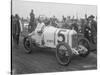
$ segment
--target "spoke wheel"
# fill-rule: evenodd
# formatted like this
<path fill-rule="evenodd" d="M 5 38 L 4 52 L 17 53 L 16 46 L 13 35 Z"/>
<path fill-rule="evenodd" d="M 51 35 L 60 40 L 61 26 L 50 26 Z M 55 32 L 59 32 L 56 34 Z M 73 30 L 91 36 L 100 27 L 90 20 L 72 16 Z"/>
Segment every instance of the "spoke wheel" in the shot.
<path fill-rule="evenodd" d="M 72 52 L 68 44 L 62 43 L 58 45 L 57 48 L 56 55 L 58 62 L 62 65 L 68 65 L 71 59 L 72 53 Z"/>
<path fill-rule="evenodd" d="M 23 43 L 25 48 L 25 52 L 30 53 L 31 53 L 32 49 L 31 48 L 31 42 L 29 38 L 27 37 L 25 37 Z"/>
<path fill-rule="evenodd" d="M 97 44 L 97 35 L 93 35 L 92 42 L 95 44 Z"/>
<path fill-rule="evenodd" d="M 81 49 L 85 49 L 79 52 L 80 54 L 80 56 L 85 57 L 90 53 L 90 49 L 89 51 L 90 47 L 89 49 L 89 43 L 87 39 L 80 39 L 78 43 L 79 43 L 79 48 Z"/>

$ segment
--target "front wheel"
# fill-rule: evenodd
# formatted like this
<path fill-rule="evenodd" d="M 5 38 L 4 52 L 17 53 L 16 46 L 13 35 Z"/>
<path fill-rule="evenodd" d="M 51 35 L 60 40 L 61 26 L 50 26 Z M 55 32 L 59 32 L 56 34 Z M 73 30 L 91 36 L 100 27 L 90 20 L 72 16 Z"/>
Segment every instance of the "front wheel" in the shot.
<path fill-rule="evenodd" d="M 89 41 L 87 39 L 83 38 L 84 39 L 80 39 L 78 42 L 79 47 L 78 45 L 79 51 L 79 53 L 81 57 L 85 57 L 88 56 L 89 52 L 90 53 Z"/>
<path fill-rule="evenodd" d="M 72 54 L 72 52 L 70 46 L 66 43 L 61 43 L 57 45 L 56 56 L 58 62 L 62 65 L 68 65 L 71 60 Z"/>
<path fill-rule="evenodd" d="M 92 36 L 92 40 L 93 44 L 97 44 L 97 37 L 96 33 Z"/>

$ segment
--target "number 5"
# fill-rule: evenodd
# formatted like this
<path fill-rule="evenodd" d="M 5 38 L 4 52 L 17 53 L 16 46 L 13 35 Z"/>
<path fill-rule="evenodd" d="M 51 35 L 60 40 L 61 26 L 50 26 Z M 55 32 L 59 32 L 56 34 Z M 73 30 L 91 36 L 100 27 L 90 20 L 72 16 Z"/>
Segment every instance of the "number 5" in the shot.
<path fill-rule="evenodd" d="M 63 42 L 65 42 L 65 38 L 64 34 L 60 33 L 62 32 L 66 32 L 66 30 L 60 30 L 58 33 L 58 37 L 62 37 L 62 41 L 58 39 L 57 41 L 58 43 Z"/>

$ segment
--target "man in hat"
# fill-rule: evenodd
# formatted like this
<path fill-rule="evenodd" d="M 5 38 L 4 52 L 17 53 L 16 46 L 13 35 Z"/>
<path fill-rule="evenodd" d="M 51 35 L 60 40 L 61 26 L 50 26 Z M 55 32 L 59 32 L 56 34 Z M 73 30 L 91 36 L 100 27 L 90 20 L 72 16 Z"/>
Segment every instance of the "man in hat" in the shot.
<path fill-rule="evenodd" d="M 88 25 L 92 28 L 90 29 L 95 28 L 96 33 L 97 31 L 97 24 L 95 20 L 93 19 L 96 18 L 92 15 L 88 17 L 88 23 L 89 21 Z"/>
<path fill-rule="evenodd" d="M 34 30 L 35 28 L 34 24 L 35 26 L 34 22 L 35 24 L 34 20 L 35 22 L 35 17 L 33 9 L 32 8 L 30 15 L 30 21 L 29 25 L 30 29 L 30 32 Z"/>
<path fill-rule="evenodd" d="M 15 44 L 18 45 L 19 43 L 20 30 L 20 26 L 18 13 L 17 15 L 16 13 L 14 20 L 14 22 L 12 26 L 12 30 L 13 34 L 12 32 L 13 36 L 13 39 Z"/>
<path fill-rule="evenodd" d="M 91 38 L 90 38 L 94 44 L 95 43 L 96 43 L 97 29 L 97 24 L 95 20 L 93 19 L 96 18 L 92 15 L 91 14 L 88 18 L 88 26 L 86 26 L 90 29 L 91 33 Z"/>
<path fill-rule="evenodd" d="M 30 15 L 30 21 L 34 22 L 35 17 L 33 9 L 32 8 Z"/>

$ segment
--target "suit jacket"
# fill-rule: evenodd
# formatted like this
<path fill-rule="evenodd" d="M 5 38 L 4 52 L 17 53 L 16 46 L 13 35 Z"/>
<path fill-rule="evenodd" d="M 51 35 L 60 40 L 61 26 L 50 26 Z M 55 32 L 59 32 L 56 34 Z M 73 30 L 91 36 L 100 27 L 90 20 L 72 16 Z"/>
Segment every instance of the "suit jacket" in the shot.
<path fill-rule="evenodd" d="M 15 34 L 19 35 L 20 33 L 20 24 L 18 19 L 14 19 L 12 22 L 12 34 L 14 34 L 17 35 Z"/>

